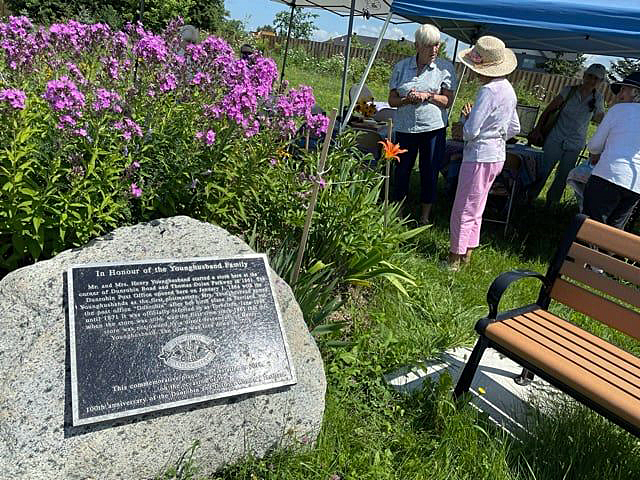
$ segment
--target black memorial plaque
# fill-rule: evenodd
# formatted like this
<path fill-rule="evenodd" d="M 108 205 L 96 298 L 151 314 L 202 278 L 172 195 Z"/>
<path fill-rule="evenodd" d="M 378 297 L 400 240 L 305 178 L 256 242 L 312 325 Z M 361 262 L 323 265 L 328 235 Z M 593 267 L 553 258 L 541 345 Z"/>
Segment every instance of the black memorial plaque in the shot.
<path fill-rule="evenodd" d="M 167 260 L 72 266 L 68 272 L 68 285 L 73 425 L 81 425 L 296 383 L 294 369 L 269 275 L 266 257 L 262 254 L 230 258 L 198 258 L 176 261 Z"/>

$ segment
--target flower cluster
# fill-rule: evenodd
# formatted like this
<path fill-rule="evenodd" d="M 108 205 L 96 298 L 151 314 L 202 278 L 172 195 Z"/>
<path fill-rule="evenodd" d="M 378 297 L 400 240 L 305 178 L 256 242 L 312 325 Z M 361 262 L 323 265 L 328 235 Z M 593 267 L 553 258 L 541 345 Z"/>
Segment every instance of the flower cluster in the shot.
<path fill-rule="evenodd" d="M 122 137 L 127 141 L 131 140 L 134 135 L 141 138 L 143 136 L 142 129 L 139 124 L 127 117 L 124 117 L 123 120 L 114 123 L 114 128 L 122 133 Z"/>
<path fill-rule="evenodd" d="M 203 131 L 197 132 L 195 136 L 199 140 L 203 141 L 205 145 L 210 146 L 215 142 L 216 134 L 213 130 L 209 130 L 205 132 Z"/>
<path fill-rule="evenodd" d="M 373 101 L 368 101 L 364 99 L 360 99 L 356 104 L 355 111 L 362 114 L 365 118 L 370 118 L 374 116 L 377 110 Z"/>
<path fill-rule="evenodd" d="M 9 104 L 13 109 L 17 110 L 21 110 L 25 108 L 26 96 L 25 92 L 21 90 L 17 89 L 4 89 L 0 91 L 0 103 L 4 102 Z"/>
<path fill-rule="evenodd" d="M 116 113 L 121 113 L 122 111 L 121 102 L 122 104 L 122 99 L 120 95 L 116 92 L 110 91 L 106 89 L 102 88 L 97 88 L 95 95 L 95 100 L 92 106 L 95 111 L 97 112 L 105 110 L 109 110 Z"/>
<path fill-rule="evenodd" d="M 7 111 L 27 109 L 27 96 L 41 96 L 54 114 L 56 125 L 69 139 L 75 136 L 117 139 L 119 150 L 127 146 L 138 151 L 143 145 L 154 141 L 134 119 L 144 119 L 145 129 L 151 130 L 157 123 L 166 121 L 161 116 L 171 105 L 198 113 L 187 125 L 194 130 L 187 133 L 199 147 L 211 147 L 216 141 L 216 134 L 228 128 L 238 134 L 227 138 L 251 137 L 262 132 L 273 132 L 284 140 L 297 132 L 303 123 L 317 135 L 327 131 L 328 119 L 323 115 L 312 111 L 315 101 L 311 88 L 303 86 L 280 93 L 274 90 L 279 70 L 272 59 L 256 55 L 246 59 L 238 58 L 230 45 L 221 38 L 209 36 L 197 44 L 182 45 L 179 40 L 180 18 L 173 22 L 160 34 L 149 32 L 140 24 L 127 24 L 123 30 L 115 32 L 106 24 L 83 24 L 74 20 L 45 27 L 36 27 L 25 17 L 11 17 L 0 23 L 0 67 L 4 88 L 0 92 L 0 119 Z M 99 135 L 106 127 L 119 135 Z M 137 185 L 129 192 L 135 197 L 140 193 Z"/>
<path fill-rule="evenodd" d="M 41 96 L 48 101 L 51 107 L 58 112 L 71 112 L 80 114 L 85 104 L 85 95 L 78 89 L 76 84 L 67 76 L 63 76 L 56 80 L 52 80 L 47 83 L 45 93 Z"/>
<path fill-rule="evenodd" d="M 52 109 L 60 114 L 59 119 L 58 128 L 63 130 L 69 128 L 73 134 L 81 136 L 88 136 L 85 128 L 76 128 L 82 116 L 85 103 L 85 95 L 80 91 L 75 83 L 68 76 L 63 76 L 56 80 L 52 80 L 47 83 L 45 93 L 41 96 L 48 102 Z"/>

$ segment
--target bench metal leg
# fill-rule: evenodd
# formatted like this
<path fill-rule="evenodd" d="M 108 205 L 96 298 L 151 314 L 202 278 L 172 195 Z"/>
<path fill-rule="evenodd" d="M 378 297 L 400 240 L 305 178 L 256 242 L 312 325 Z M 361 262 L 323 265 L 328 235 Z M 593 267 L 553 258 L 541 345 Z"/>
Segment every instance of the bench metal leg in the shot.
<path fill-rule="evenodd" d="M 468 392 L 482 356 L 489 343 L 488 339 L 482 336 L 478 340 L 466 364 L 455 388 L 454 393 L 455 400 L 465 393 Z"/>
<path fill-rule="evenodd" d="M 525 386 L 530 384 L 534 378 L 534 373 L 529 370 L 525 368 L 523 368 L 522 372 L 518 376 L 514 378 L 514 382 L 519 385 L 521 386 Z"/>

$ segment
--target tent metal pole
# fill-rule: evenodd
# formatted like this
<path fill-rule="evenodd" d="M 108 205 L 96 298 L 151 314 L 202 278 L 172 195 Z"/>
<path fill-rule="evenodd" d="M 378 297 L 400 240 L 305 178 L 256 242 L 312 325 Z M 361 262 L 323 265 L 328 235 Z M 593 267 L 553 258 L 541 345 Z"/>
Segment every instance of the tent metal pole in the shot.
<path fill-rule="evenodd" d="M 455 42 L 453 57 L 452 58 L 452 62 L 455 65 L 456 58 L 458 49 L 459 41 L 457 38 Z"/>
<path fill-rule="evenodd" d="M 291 28 L 293 20 L 295 9 L 295 0 L 291 5 L 291 10 L 287 32 L 286 42 L 285 49 L 283 56 L 282 66 L 280 78 L 280 88 L 282 86 L 284 79 L 285 70 L 290 40 L 291 32 Z"/>
<path fill-rule="evenodd" d="M 347 38 L 347 42 L 345 48 L 343 73 L 340 94 L 340 98 L 339 105 L 338 114 L 341 118 L 343 115 L 343 109 L 346 86 L 350 57 L 351 44 L 353 27 L 354 16 L 355 8 L 355 0 L 351 0 L 351 4 L 349 22 Z"/>
<path fill-rule="evenodd" d="M 369 61 L 358 86 L 355 96 L 351 100 L 349 109 L 342 122 L 340 128 L 340 133 L 344 129 L 355 107 L 357 101 L 361 93 L 369 72 L 377 55 L 379 49 L 383 38 L 385 34 L 392 15 L 392 11 L 389 11 L 376 43 L 370 57 Z"/>
<path fill-rule="evenodd" d="M 467 69 L 466 65 L 463 64 L 463 70 L 457 86 L 456 89 L 451 105 L 450 110 L 452 110 L 458 95 L 461 86 Z"/>

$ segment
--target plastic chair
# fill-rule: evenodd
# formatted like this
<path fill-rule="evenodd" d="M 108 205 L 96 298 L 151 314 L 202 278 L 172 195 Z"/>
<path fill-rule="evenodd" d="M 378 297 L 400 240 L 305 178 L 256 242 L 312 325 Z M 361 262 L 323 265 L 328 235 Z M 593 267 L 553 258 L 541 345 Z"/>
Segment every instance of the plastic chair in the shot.
<path fill-rule="evenodd" d="M 370 101 L 373 99 L 373 95 L 369 89 L 366 85 L 363 85 L 363 88 L 358 99 L 359 100 Z M 349 100 L 351 104 L 353 102 L 353 98 L 355 95 L 357 91 L 358 85 L 353 85 L 349 90 Z"/>
<path fill-rule="evenodd" d="M 384 108 L 380 110 L 379 110 L 374 114 L 373 119 L 377 121 L 378 122 L 385 122 L 389 119 L 394 119 L 395 113 L 395 109 L 391 108 Z"/>
<path fill-rule="evenodd" d="M 523 162 L 521 156 L 515 153 L 507 152 L 505 162 L 502 171 L 496 178 L 489 192 L 489 197 L 496 197 L 501 198 L 505 201 L 498 213 L 505 213 L 504 219 L 484 218 L 484 221 L 503 224 L 505 225 L 504 232 L 506 234 L 511 217 L 514 201 L 519 188 L 519 172 Z"/>
<path fill-rule="evenodd" d="M 517 136 L 526 138 L 535 127 L 539 111 L 539 106 L 529 106 L 517 104 L 516 108 L 516 112 L 518 116 L 520 124 L 520 131 Z"/>
<path fill-rule="evenodd" d="M 374 160 L 371 165 L 375 165 L 380 157 L 381 150 L 381 146 L 378 142 L 382 140 L 379 134 L 375 132 L 363 130 L 359 132 L 357 139 L 357 148 L 365 154 L 369 153 L 373 155 Z"/>

